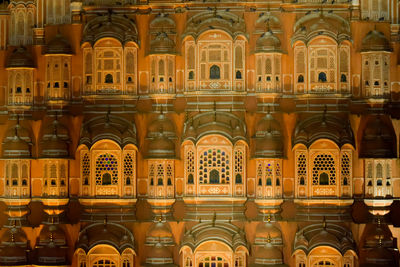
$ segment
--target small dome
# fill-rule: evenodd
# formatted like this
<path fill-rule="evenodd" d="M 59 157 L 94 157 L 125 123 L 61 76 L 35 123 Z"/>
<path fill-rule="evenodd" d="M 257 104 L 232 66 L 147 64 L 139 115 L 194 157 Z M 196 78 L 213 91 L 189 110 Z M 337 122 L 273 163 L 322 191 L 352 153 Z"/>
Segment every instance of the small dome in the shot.
<path fill-rule="evenodd" d="M 324 244 L 335 245 L 338 247 L 340 247 L 340 243 L 336 236 L 330 233 L 325 229 L 322 229 L 322 230 L 310 239 L 309 244 L 310 247 L 314 247 L 319 246 Z"/>
<path fill-rule="evenodd" d="M 66 245 L 66 239 L 65 234 L 61 228 L 54 224 L 49 224 L 51 225 L 45 225 L 40 232 L 38 244 L 44 246 L 49 246 L 51 243 L 55 246 L 62 246 Z"/>
<path fill-rule="evenodd" d="M 385 118 L 380 116 L 376 116 L 368 121 L 366 126 L 364 130 L 360 148 L 360 158 L 396 158 L 397 154 L 396 135 L 389 119 L 387 123 L 383 122 Z"/>
<path fill-rule="evenodd" d="M 164 135 L 170 137 L 176 137 L 175 131 L 175 127 L 172 121 L 162 112 L 161 112 L 157 117 L 150 125 L 148 128 L 148 137 L 156 137 L 159 133 L 161 128 Z"/>
<path fill-rule="evenodd" d="M 383 33 L 376 30 L 372 30 L 374 31 L 370 31 L 362 41 L 362 45 L 361 52 L 380 51 L 384 51 L 391 52 L 392 50 L 390 44 L 388 40 Z"/>
<path fill-rule="evenodd" d="M 173 40 L 168 37 L 168 34 L 164 32 L 159 32 L 155 39 L 150 42 L 150 54 L 175 54 L 175 44 Z"/>
<path fill-rule="evenodd" d="M 150 140 L 148 149 L 147 158 L 175 158 L 175 146 L 174 142 L 170 140 L 167 136 L 165 136 L 163 132 L 159 132 L 158 135 Z"/>
<path fill-rule="evenodd" d="M 44 129 L 42 140 L 42 157 L 49 158 L 63 158 L 69 156 L 69 149 L 68 144 L 70 140 L 68 130 L 64 125 L 60 124 L 58 120 L 56 119 Z"/>
<path fill-rule="evenodd" d="M 17 124 L 11 127 L 8 131 L 5 138 L 3 140 L 3 147 L 2 145 L 3 153 L 3 158 L 31 158 L 31 142 L 30 133 L 17 122 Z"/>
<path fill-rule="evenodd" d="M 30 52 L 24 47 L 20 47 L 16 49 L 15 49 L 9 58 L 6 65 L 6 68 L 34 68 L 34 63 Z"/>
<path fill-rule="evenodd" d="M 278 37 L 275 36 L 272 31 L 268 31 L 264 33 L 257 39 L 255 53 L 271 53 L 275 52 L 282 53 L 281 48 L 281 43 Z"/>
<path fill-rule="evenodd" d="M 255 139 L 256 143 L 255 153 L 255 157 L 264 158 L 283 158 L 283 139 L 280 126 L 278 121 L 276 121 L 270 113 L 267 113 L 265 117 L 257 124 L 256 131 Z"/>
<path fill-rule="evenodd" d="M 45 49 L 45 54 L 61 54 L 68 55 L 72 54 L 72 49 L 69 43 L 61 34 L 57 34 L 47 45 Z"/>
<path fill-rule="evenodd" d="M 272 265 L 273 264 L 281 264 L 283 263 L 283 259 L 282 251 L 273 245 L 269 242 L 264 246 L 260 247 L 259 247 L 255 255 L 255 263 L 258 264 Z"/>
<path fill-rule="evenodd" d="M 256 228 L 256 243 L 259 239 L 260 242 L 261 240 L 265 241 L 269 240 L 269 239 L 278 241 L 278 242 L 282 240 L 282 236 L 281 231 L 270 222 L 262 222 L 258 224 Z"/>
<path fill-rule="evenodd" d="M 159 238 L 167 238 L 172 237 L 172 234 L 170 230 L 166 224 L 161 221 L 157 221 L 159 222 L 154 223 L 149 230 L 147 235 L 148 237 Z"/>

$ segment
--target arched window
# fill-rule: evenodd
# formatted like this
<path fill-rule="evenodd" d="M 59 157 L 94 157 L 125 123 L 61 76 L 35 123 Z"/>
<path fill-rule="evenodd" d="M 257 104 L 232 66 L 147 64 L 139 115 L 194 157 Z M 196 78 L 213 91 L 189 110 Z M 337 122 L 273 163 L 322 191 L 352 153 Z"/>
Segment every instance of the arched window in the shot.
<path fill-rule="evenodd" d="M 210 68 L 210 79 L 220 79 L 220 70 L 219 66 L 215 65 L 212 65 Z"/>
<path fill-rule="evenodd" d="M 236 79 L 242 79 L 242 75 L 241 71 L 236 71 Z"/>
<path fill-rule="evenodd" d="M 382 186 L 382 179 L 378 179 L 377 182 L 377 186 Z"/>
<path fill-rule="evenodd" d="M 266 183 L 267 186 L 271 186 L 272 185 L 272 181 L 271 178 L 267 178 Z"/>
<path fill-rule="evenodd" d="M 379 162 L 376 166 L 376 177 L 379 178 L 383 178 L 382 170 L 382 166 Z"/>
<path fill-rule="evenodd" d="M 219 184 L 220 182 L 220 176 L 218 170 L 213 169 L 210 173 L 210 184 Z"/>
<path fill-rule="evenodd" d="M 190 71 L 188 77 L 189 80 L 194 80 L 194 71 Z"/>
<path fill-rule="evenodd" d="M 108 173 L 104 173 L 102 177 L 102 185 L 111 185 L 111 175 Z"/>
<path fill-rule="evenodd" d="M 235 183 L 238 184 L 242 184 L 242 178 L 241 174 L 237 174 L 235 179 Z"/>
<path fill-rule="evenodd" d="M 327 173 L 324 172 L 320 174 L 319 181 L 319 185 L 329 185 L 329 177 Z"/>
<path fill-rule="evenodd" d="M 105 77 L 105 83 L 110 84 L 114 83 L 113 82 L 113 76 L 111 74 L 107 74 Z"/>
<path fill-rule="evenodd" d="M 303 83 L 304 81 L 304 76 L 303 75 L 299 75 L 298 78 L 298 83 Z"/>
<path fill-rule="evenodd" d="M 345 74 L 341 74 L 341 82 L 347 82 L 347 76 Z"/>
<path fill-rule="evenodd" d="M 193 174 L 189 174 L 188 179 L 188 184 L 194 184 L 194 179 Z"/>
<path fill-rule="evenodd" d="M 327 82 L 327 77 L 325 72 L 320 72 L 318 75 L 318 82 Z"/>
<path fill-rule="evenodd" d="M 85 153 L 82 159 L 82 184 L 85 185 L 89 185 L 90 169 L 90 162 L 89 155 L 86 153 Z"/>

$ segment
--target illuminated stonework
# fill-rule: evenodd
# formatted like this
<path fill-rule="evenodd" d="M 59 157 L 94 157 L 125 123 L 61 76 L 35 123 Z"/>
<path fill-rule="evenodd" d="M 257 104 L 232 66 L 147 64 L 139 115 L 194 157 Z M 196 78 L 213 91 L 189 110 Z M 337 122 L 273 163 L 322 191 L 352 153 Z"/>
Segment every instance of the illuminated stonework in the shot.
<path fill-rule="evenodd" d="M 398 266 L 400 178 L 399 158 L 400 106 L 399 44 L 400 6 L 396 0 L 307 0 L 283 1 L 193 0 L 189 1 L 139 0 L 12 0 L 0 2 L 0 77 L 0 134 L 1 138 L 0 183 L 1 206 L 0 266 L 144 267 L 273 267 L 341 267 Z"/>

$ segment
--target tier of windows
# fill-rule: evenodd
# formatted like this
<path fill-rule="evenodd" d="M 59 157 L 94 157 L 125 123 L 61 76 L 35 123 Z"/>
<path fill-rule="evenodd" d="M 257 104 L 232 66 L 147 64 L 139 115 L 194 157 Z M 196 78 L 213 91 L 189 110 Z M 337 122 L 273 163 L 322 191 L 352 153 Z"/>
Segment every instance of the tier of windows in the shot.
<path fill-rule="evenodd" d="M 105 39 L 101 41 L 93 48 L 84 48 L 83 52 L 84 64 L 84 74 L 85 94 L 132 94 L 136 93 L 137 79 L 136 75 L 137 49 L 136 47 L 126 47 L 122 48 L 120 44 L 114 40 Z"/>
<path fill-rule="evenodd" d="M 5 171 L 4 175 L 5 179 L 5 196 L 10 197 L 30 197 L 30 164 L 29 160 L 5 160 Z"/>
<path fill-rule="evenodd" d="M 256 92 L 281 92 L 281 54 L 256 54 L 256 61 L 257 62 L 256 69 Z"/>
<path fill-rule="evenodd" d="M 53 196 L 66 197 L 68 194 L 68 160 L 46 160 L 43 171 L 43 190 L 42 194 L 46 197 L 49 196 Z"/>
<path fill-rule="evenodd" d="M 295 153 L 296 159 L 295 163 L 297 187 L 296 188 L 296 195 L 301 198 L 314 197 L 351 197 L 352 171 L 352 154 L 350 150 L 306 150 L 298 149 Z M 310 180 L 308 181 L 308 176 Z"/>
<path fill-rule="evenodd" d="M 131 250 L 129 249 L 124 250 L 121 254 L 117 254 L 114 248 L 111 249 L 110 247 L 101 245 L 97 245 L 93 250 L 93 252 L 86 254 L 82 251 L 78 251 L 77 254 L 78 266 L 81 267 L 134 267 L 133 262 L 134 256 Z"/>
<path fill-rule="evenodd" d="M 35 6 L 30 4 L 26 5 L 20 4 L 16 6 L 12 5 L 10 9 L 11 19 L 10 17 L 9 32 L 9 44 L 15 46 L 29 45 L 33 43 L 33 32 L 36 10 Z"/>
<path fill-rule="evenodd" d="M 282 197 L 282 172 L 281 168 L 282 162 L 281 160 L 273 160 L 267 159 L 263 160 L 259 159 L 261 160 L 257 160 L 256 169 L 256 185 L 257 183 L 256 190 L 257 198 L 278 198 Z"/>
<path fill-rule="evenodd" d="M 170 198 L 174 198 L 174 176 L 175 178 L 174 171 L 174 160 L 149 160 L 149 178 L 148 195 L 153 198 L 162 198 L 166 197 Z"/>
<path fill-rule="evenodd" d="M 55 56 L 48 56 L 46 59 L 47 66 L 46 64 L 47 71 L 46 69 L 46 90 L 47 100 L 68 100 L 70 95 L 70 88 L 71 80 L 70 71 L 71 61 L 71 57 Z"/>
<path fill-rule="evenodd" d="M 185 42 L 186 65 L 185 78 L 186 90 L 190 91 L 201 90 L 226 90 L 245 91 L 244 84 L 245 48 L 245 40 L 237 40 L 233 41 L 223 33 L 210 33 L 197 42 L 189 41 Z"/>
<path fill-rule="evenodd" d="M 70 23 L 71 19 L 70 8 L 70 1 L 68 0 L 54 0 L 50 1 L 47 1 L 45 7 L 46 5 L 46 23 L 49 24 L 66 24 Z"/>
<path fill-rule="evenodd" d="M 389 20 L 389 0 L 361 0 L 361 16 L 363 20 L 385 21 Z"/>
<path fill-rule="evenodd" d="M 362 55 L 362 76 L 364 92 L 366 97 L 379 97 L 386 96 L 390 94 L 390 85 L 389 87 L 390 79 L 390 55 L 387 53 L 367 53 Z"/>
<path fill-rule="evenodd" d="M 373 197 L 380 198 L 391 197 L 393 193 L 392 180 L 391 181 L 392 173 L 392 168 L 393 160 L 389 159 L 365 159 L 365 193 L 367 197 Z"/>
<path fill-rule="evenodd" d="M 150 55 L 151 65 L 151 72 L 150 93 L 175 93 L 175 56 L 169 55 Z"/>
<path fill-rule="evenodd" d="M 188 144 L 185 148 L 185 189 L 186 195 L 230 195 L 245 196 L 246 175 L 245 164 L 246 154 L 244 145 L 237 145 L 233 147 L 217 145 L 215 146 L 201 146 L 195 147 Z"/>
<path fill-rule="evenodd" d="M 33 99 L 33 69 L 13 69 L 8 71 L 8 106 L 28 106 L 32 105 Z"/>
<path fill-rule="evenodd" d="M 109 150 L 105 151 L 97 150 L 89 151 L 81 150 L 81 196 L 135 196 L 136 172 L 136 152 L 131 150 L 117 151 Z"/>
<path fill-rule="evenodd" d="M 294 49 L 295 55 L 295 76 L 294 80 L 295 88 L 295 93 L 350 93 L 350 81 L 349 77 L 350 71 L 350 47 L 346 44 L 341 44 L 340 46 L 328 39 L 320 38 L 312 41 L 314 42 L 306 47 L 303 43 L 297 43 Z"/>

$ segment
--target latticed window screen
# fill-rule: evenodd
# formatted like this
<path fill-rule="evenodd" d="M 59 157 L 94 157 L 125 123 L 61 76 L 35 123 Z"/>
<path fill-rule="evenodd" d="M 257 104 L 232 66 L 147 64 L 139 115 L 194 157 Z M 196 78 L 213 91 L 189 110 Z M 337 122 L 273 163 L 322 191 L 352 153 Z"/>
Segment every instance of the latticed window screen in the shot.
<path fill-rule="evenodd" d="M 133 182 L 134 168 L 134 157 L 131 153 L 127 153 L 124 159 L 124 184 L 127 185 L 131 185 L 134 181 Z"/>
<path fill-rule="evenodd" d="M 189 184 L 193 184 L 194 182 L 194 173 L 195 169 L 194 160 L 194 153 L 192 149 L 189 149 L 186 153 L 186 167 L 187 183 Z"/>
<path fill-rule="evenodd" d="M 228 153 L 224 149 L 219 149 L 213 148 L 215 149 L 209 149 L 205 151 L 200 154 L 199 165 L 199 182 L 202 184 L 216 183 L 219 184 L 230 184 L 230 166 L 229 168 L 230 161 Z"/>
<path fill-rule="evenodd" d="M 297 162 L 297 171 L 298 183 L 301 185 L 305 185 L 307 182 L 306 176 L 307 174 L 306 168 L 307 170 L 306 159 L 306 155 L 303 153 L 302 153 L 298 155 Z"/>
<path fill-rule="evenodd" d="M 209 256 L 211 257 L 206 257 L 201 260 L 199 264 L 199 267 L 228 267 L 229 265 L 229 264 L 225 258 L 214 256 Z"/>
<path fill-rule="evenodd" d="M 281 184 L 281 167 L 279 162 L 277 162 L 275 166 L 276 183 L 276 186 L 280 186 Z"/>
<path fill-rule="evenodd" d="M 104 181 L 104 175 L 109 174 L 111 177 L 111 185 L 115 185 L 118 184 L 118 164 L 117 160 L 115 156 L 109 153 L 105 153 L 97 157 L 96 164 L 95 177 L 96 181 L 96 185 L 100 185 L 105 184 Z"/>
<path fill-rule="evenodd" d="M 171 164 L 168 164 L 166 168 L 167 169 L 166 172 L 167 181 L 167 185 L 172 185 L 173 176 L 173 172 Z"/>
<path fill-rule="evenodd" d="M 351 166 L 350 157 L 348 153 L 343 153 L 341 160 L 341 181 L 342 185 L 350 185 L 350 181 L 351 177 L 350 178 L 351 172 Z"/>
<path fill-rule="evenodd" d="M 85 153 L 82 159 L 82 182 L 84 185 L 88 185 L 90 180 L 90 159 L 88 153 Z"/>
<path fill-rule="evenodd" d="M 113 261 L 109 260 L 98 260 L 100 261 L 96 261 L 92 266 L 93 267 L 116 267 L 116 265 Z"/>
<path fill-rule="evenodd" d="M 257 166 L 257 185 L 260 186 L 262 185 L 263 170 L 262 170 L 263 168 L 262 163 L 259 163 Z"/>
<path fill-rule="evenodd" d="M 243 151 L 241 150 L 236 150 L 234 155 L 235 159 L 235 174 L 236 172 L 235 182 L 240 184 L 242 183 L 243 175 L 243 156 L 244 158 Z"/>
<path fill-rule="evenodd" d="M 320 154 L 315 157 L 312 172 L 312 181 L 313 185 L 335 185 L 336 183 L 336 169 L 334 160 L 332 156 L 328 154 Z"/>
<path fill-rule="evenodd" d="M 271 166 L 271 163 L 267 163 L 265 167 L 265 173 L 266 181 L 265 185 L 268 186 L 272 186 L 273 176 L 273 166 Z"/>

